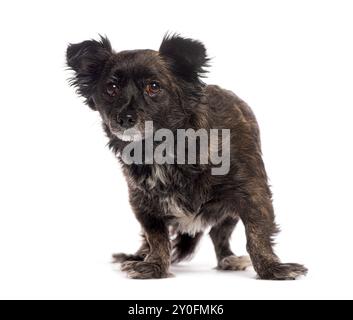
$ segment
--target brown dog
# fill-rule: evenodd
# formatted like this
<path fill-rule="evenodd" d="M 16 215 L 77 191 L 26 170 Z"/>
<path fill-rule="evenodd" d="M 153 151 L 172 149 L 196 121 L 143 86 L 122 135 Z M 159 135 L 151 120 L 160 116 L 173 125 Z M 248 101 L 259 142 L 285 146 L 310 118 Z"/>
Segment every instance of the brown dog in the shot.
<path fill-rule="evenodd" d="M 168 277 L 171 262 L 178 262 L 192 255 L 205 229 L 211 227 L 210 235 L 215 247 L 219 270 L 242 270 L 251 264 L 247 257 L 238 257 L 231 251 L 229 239 L 239 219 L 244 223 L 247 237 L 247 248 L 253 265 L 261 279 L 288 280 L 306 274 L 307 269 L 301 265 L 292 263 L 282 263 L 274 253 L 272 239 L 278 230 L 275 223 L 271 195 L 262 158 L 258 125 L 252 112 L 248 105 L 231 92 L 212 85 L 206 85 L 200 80 L 208 61 L 205 48 L 200 42 L 175 35 L 164 37 L 159 51 L 141 50 L 114 52 L 108 39 L 102 37 L 100 41 L 91 40 L 69 46 L 67 50 L 67 64 L 74 72 L 72 83 L 91 108 L 99 112 L 103 120 L 103 127 L 110 141 L 109 145 L 121 161 L 124 173 L 127 179 L 132 207 L 143 230 L 144 240 L 141 248 L 133 255 L 119 254 L 114 256 L 116 261 L 122 263 L 122 269 L 132 278 L 144 279 Z M 143 133 L 146 121 L 153 121 L 154 130 L 166 128 L 175 134 L 178 129 L 208 130 L 225 128 L 229 130 L 230 161 L 228 173 L 221 175 L 213 175 L 211 165 L 199 162 L 191 164 L 147 163 L 145 157 L 142 163 L 127 163 L 122 160 L 123 149 L 135 138 L 123 133 L 128 129 L 134 128 L 141 135 L 142 145 L 147 138 Z M 176 233 L 175 241 L 170 240 L 170 228 Z M 154 142 L 153 148 L 157 148 L 161 142 Z"/>

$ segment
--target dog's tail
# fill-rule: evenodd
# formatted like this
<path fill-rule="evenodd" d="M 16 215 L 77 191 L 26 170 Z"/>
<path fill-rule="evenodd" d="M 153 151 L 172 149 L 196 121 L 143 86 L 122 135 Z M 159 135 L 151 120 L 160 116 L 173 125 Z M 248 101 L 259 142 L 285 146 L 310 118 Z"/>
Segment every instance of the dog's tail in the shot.
<path fill-rule="evenodd" d="M 201 232 L 195 234 L 195 236 L 192 236 L 188 234 L 183 234 L 179 233 L 178 232 L 176 237 L 173 241 L 172 259 L 172 263 L 175 264 L 180 262 L 184 260 L 191 260 L 199 243 L 202 237 L 203 233 Z"/>

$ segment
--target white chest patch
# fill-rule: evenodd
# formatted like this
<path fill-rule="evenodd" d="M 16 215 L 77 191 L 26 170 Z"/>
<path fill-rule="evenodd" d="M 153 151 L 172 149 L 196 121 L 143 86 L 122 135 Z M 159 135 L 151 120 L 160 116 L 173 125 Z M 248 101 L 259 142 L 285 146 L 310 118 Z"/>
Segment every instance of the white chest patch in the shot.
<path fill-rule="evenodd" d="M 184 216 L 176 219 L 177 227 L 177 231 L 183 234 L 188 234 L 193 237 L 198 233 L 205 230 L 206 228 L 202 222 L 200 217 L 195 217 L 197 218 L 186 216 Z"/>
<path fill-rule="evenodd" d="M 160 203 L 166 215 L 174 217 L 173 221 L 173 225 L 176 231 L 183 234 L 188 234 L 194 236 L 199 232 L 205 230 L 207 227 L 200 217 L 194 213 L 187 210 L 181 206 L 172 194 L 171 196 L 162 196 L 160 199 Z M 148 177 L 146 181 L 147 185 L 150 189 L 154 189 L 158 184 L 164 186 L 168 185 L 170 177 L 168 177 L 166 173 L 160 166 L 156 165 L 152 167 L 152 173 L 150 177 Z"/>
<path fill-rule="evenodd" d="M 207 226 L 202 221 L 201 217 L 193 215 L 192 213 L 188 212 L 180 207 L 173 198 L 166 198 L 162 200 L 163 206 L 167 214 L 174 216 L 173 222 L 177 232 L 184 234 L 188 234 L 191 236 L 195 236 L 199 232 L 205 230 Z"/>

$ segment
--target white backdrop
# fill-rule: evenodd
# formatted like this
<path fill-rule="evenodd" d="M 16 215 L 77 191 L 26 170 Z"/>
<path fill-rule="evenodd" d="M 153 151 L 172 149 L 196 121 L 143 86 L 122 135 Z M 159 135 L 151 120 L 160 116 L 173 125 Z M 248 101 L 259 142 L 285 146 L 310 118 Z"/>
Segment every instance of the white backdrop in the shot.
<path fill-rule="evenodd" d="M 350 1 L 272 1 L 116 1 L 14 1 L 0 3 L 0 31 L 1 35 L 0 70 L 1 105 L 0 112 L 0 298 L 106 298 L 110 299 L 137 298 L 229 299 L 264 298 L 353 298 L 353 261 L 351 245 L 353 240 L 352 172 L 353 46 L 353 8 Z M 117 162 L 105 145 L 107 141 L 100 127 L 99 116 L 83 104 L 66 82 L 70 74 L 65 69 L 65 52 L 67 44 L 106 34 L 116 50 L 147 48 L 157 49 L 164 34 L 167 30 L 204 41 L 213 60 L 207 83 L 215 83 L 232 90 L 251 105 L 261 126 L 264 158 L 273 189 L 277 219 L 282 229 L 276 249 L 284 262 L 304 262 L 310 270 L 308 277 L 295 282 L 269 282 L 255 280 L 254 270 L 232 273 L 213 271 L 216 261 L 210 240 L 206 236 L 195 259 L 172 269 L 177 277 L 165 280 L 137 281 L 130 280 L 109 262 L 113 252 L 132 252 L 137 249 L 139 228 L 128 204 L 126 186 Z M 237 254 L 245 254 L 244 230 L 239 226 L 232 241 Z"/>

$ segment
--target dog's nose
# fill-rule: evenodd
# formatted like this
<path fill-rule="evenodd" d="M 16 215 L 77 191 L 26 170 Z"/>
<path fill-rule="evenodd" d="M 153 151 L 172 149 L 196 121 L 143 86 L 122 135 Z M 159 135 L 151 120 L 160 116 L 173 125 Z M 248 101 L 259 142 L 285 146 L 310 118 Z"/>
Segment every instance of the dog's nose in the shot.
<path fill-rule="evenodd" d="M 117 121 L 119 125 L 123 128 L 128 129 L 134 126 L 136 122 L 135 118 L 132 114 L 126 113 L 127 114 L 123 113 L 125 114 L 119 114 L 117 117 Z"/>

